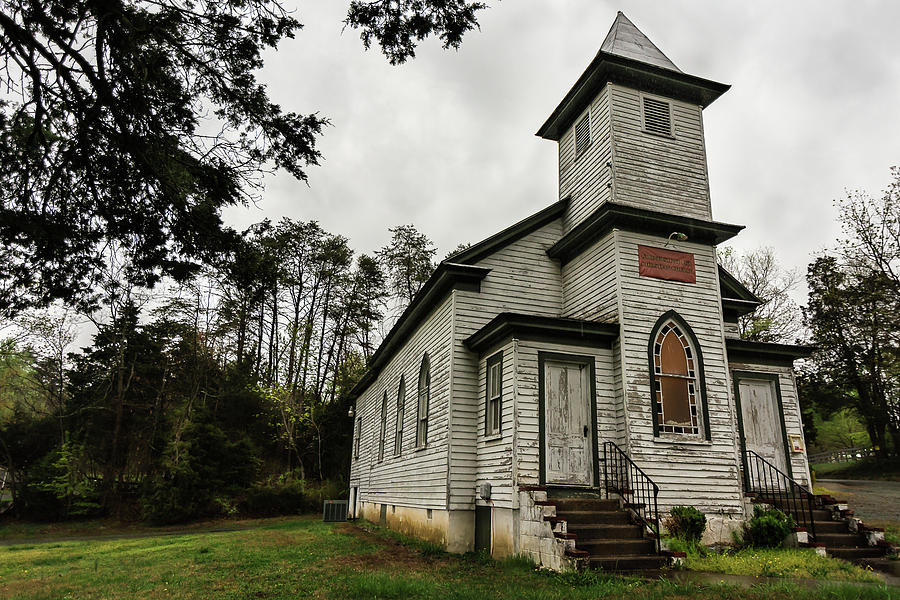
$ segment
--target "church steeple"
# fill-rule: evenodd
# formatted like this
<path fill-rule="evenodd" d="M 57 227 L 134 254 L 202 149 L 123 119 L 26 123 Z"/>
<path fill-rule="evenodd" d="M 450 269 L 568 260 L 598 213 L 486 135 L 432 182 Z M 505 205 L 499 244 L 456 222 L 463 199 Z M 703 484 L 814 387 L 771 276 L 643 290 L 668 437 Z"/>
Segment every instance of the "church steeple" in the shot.
<path fill-rule="evenodd" d="M 583 110 L 586 104 L 594 99 L 598 90 L 607 83 L 618 83 L 706 107 L 725 92 L 731 86 L 688 74 L 682 71 L 620 11 L 596 55 L 590 64 L 550 116 L 537 132 L 538 136 L 558 141 L 565 130 Z"/>
<path fill-rule="evenodd" d="M 694 219 L 711 220 L 711 212 L 701 111 L 730 87 L 683 72 L 620 11 L 594 59 L 540 129 L 537 135 L 559 142 L 559 195 L 571 198 L 563 226 L 568 230 L 578 225 L 607 201 Z"/>
<path fill-rule="evenodd" d="M 680 73 L 683 72 L 619 10 L 616 18 L 600 48 L 600 52 L 619 56 L 676 71 Z"/>

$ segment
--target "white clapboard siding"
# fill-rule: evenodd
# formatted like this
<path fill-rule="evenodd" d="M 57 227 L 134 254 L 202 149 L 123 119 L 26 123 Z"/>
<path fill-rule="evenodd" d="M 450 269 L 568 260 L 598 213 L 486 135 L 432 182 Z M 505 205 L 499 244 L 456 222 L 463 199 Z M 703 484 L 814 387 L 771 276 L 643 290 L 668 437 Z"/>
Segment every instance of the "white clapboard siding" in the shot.
<path fill-rule="evenodd" d="M 617 408 L 620 403 L 615 395 L 613 352 L 609 349 L 590 346 L 579 346 L 527 341 L 518 341 L 518 364 L 517 379 L 518 383 L 517 416 L 518 431 L 517 472 L 519 484 L 538 484 L 540 471 L 539 396 L 539 352 L 549 352 L 593 357 L 595 365 L 595 382 L 597 398 L 597 430 L 599 451 L 602 456 L 602 443 L 606 441 L 617 441 Z"/>
<path fill-rule="evenodd" d="M 703 219 L 711 219 L 708 179 L 701 107 L 671 99 L 674 133 L 674 138 L 644 132 L 642 128 L 641 93 L 637 90 L 618 85 L 608 85 L 611 122 L 614 201 L 649 209 Z"/>
<path fill-rule="evenodd" d="M 562 267 L 563 294 L 563 302 L 562 316 L 570 318 L 603 322 L 615 322 L 619 319 L 616 292 L 616 274 L 614 238 L 611 232 Z"/>
<path fill-rule="evenodd" d="M 510 312 L 559 317 L 561 308 L 561 278 L 559 264 L 546 256 L 546 250 L 562 236 L 562 226 L 559 220 L 544 226 L 479 261 L 478 266 L 488 267 L 492 271 L 482 280 L 480 292 L 457 290 L 453 292 L 455 319 L 453 327 L 453 400 L 450 489 L 450 509 L 471 509 L 479 473 L 486 473 L 492 468 L 478 458 L 479 448 L 486 447 L 493 460 L 512 462 L 501 448 L 511 448 L 511 437 L 514 427 L 511 414 L 513 383 L 506 377 L 514 371 L 505 364 L 513 357 L 504 355 L 504 386 L 509 385 L 509 393 L 504 389 L 504 438 L 500 441 L 483 444 L 478 440 L 484 429 L 484 391 L 482 375 L 484 359 L 468 350 L 463 342 L 501 312 Z M 504 482 L 493 481 L 492 499 L 495 506 L 507 505 L 514 500 L 512 482 L 509 477 Z"/>
<path fill-rule="evenodd" d="M 737 322 L 728 321 L 724 321 L 723 324 L 724 325 L 725 337 L 731 339 L 740 339 L 740 332 L 739 327 Z"/>
<path fill-rule="evenodd" d="M 730 396 L 715 253 L 714 247 L 686 242 L 669 245 L 670 249 L 693 253 L 695 257 L 697 280 L 694 284 L 638 276 L 637 244 L 663 247 L 667 240 L 653 236 L 619 231 L 616 235 L 618 250 L 622 361 L 623 365 L 629 454 L 661 488 L 659 501 L 662 509 L 677 504 L 692 504 L 707 512 L 721 510 L 737 514 L 741 505 L 735 437 L 736 420 Z M 689 440 L 671 433 L 653 437 L 648 346 L 652 326 L 662 314 L 675 309 L 692 328 L 698 340 L 703 357 L 711 440 Z"/>
<path fill-rule="evenodd" d="M 475 484 L 490 483 L 492 487 L 491 502 L 493 506 L 511 507 L 513 500 L 513 444 L 515 436 L 515 427 L 514 412 L 516 388 L 515 368 L 516 362 L 516 352 L 515 343 L 511 340 L 499 347 L 484 353 L 483 360 L 478 361 L 478 384 L 480 392 L 480 399 L 476 416 L 477 426 L 476 436 L 477 451 Z M 502 369 L 502 400 L 501 431 L 499 435 L 485 435 L 486 393 L 486 360 L 501 351 L 503 352 Z"/>
<path fill-rule="evenodd" d="M 733 371 L 752 372 L 764 374 L 777 375 L 781 394 L 785 428 L 787 435 L 800 435 L 803 439 L 804 452 L 790 452 L 790 459 L 792 471 L 795 479 L 801 482 L 811 482 L 806 451 L 805 435 L 803 429 L 796 383 L 792 367 L 781 366 L 759 365 L 748 363 L 729 362 L 729 369 Z"/>
<path fill-rule="evenodd" d="M 452 298 L 449 294 L 429 315 L 396 353 L 376 379 L 356 402 L 357 416 L 362 417 L 362 433 L 359 458 L 352 460 L 350 486 L 359 486 L 359 501 L 425 508 L 445 508 L 447 499 L 448 453 L 452 323 Z M 427 444 L 423 449 L 415 449 L 416 432 L 418 381 L 422 359 L 427 351 L 430 360 L 431 390 Z M 395 457 L 393 441 L 396 428 L 396 401 L 401 374 L 405 382 L 404 424 L 401 454 Z M 384 459 L 379 462 L 378 458 L 382 396 L 386 390 L 388 397 L 387 421 Z"/>
<path fill-rule="evenodd" d="M 610 198 L 611 170 L 610 111 L 608 86 L 604 86 L 590 106 L 591 136 L 591 144 L 589 149 L 576 159 L 574 151 L 574 125 L 563 135 L 558 144 L 559 158 L 559 198 L 570 197 L 569 207 L 564 218 L 564 230 L 568 231 Z"/>

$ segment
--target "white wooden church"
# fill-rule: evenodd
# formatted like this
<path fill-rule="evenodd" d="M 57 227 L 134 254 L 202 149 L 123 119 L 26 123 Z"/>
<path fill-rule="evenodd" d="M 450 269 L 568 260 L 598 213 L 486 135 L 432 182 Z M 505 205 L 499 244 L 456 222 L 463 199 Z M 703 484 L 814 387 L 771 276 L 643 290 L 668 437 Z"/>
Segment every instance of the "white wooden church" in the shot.
<path fill-rule="evenodd" d="M 612 557 L 620 561 L 656 553 L 655 541 L 645 536 L 673 505 L 694 505 L 708 516 L 707 540 L 726 540 L 745 517 L 748 461 L 751 456 L 803 486 L 810 480 L 792 366 L 809 348 L 741 341 L 736 320 L 759 305 L 759 300 L 716 263 L 716 246 L 738 234 L 742 227 L 712 219 L 702 111 L 730 87 L 681 71 L 620 12 L 597 54 L 536 134 L 558 144 L 559 199 L 535 214 L 443 261 L 383 342 L 356 390 L 350 513 L 439 544 L 456 553 L 482 548 L 496 557 L 523 553 L 552 568 L 566 568 L 574 559 Z"/>

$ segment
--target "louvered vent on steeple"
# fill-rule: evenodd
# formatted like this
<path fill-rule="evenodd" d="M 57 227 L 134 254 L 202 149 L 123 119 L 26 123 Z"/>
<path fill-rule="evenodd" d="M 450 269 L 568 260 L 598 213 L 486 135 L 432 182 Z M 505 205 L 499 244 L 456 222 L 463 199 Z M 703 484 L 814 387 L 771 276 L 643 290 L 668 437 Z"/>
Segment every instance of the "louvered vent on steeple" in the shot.
<path fill-rule="evenodd" d="M 671 103 L 646 96 L 643 96 L 643 105 L 644 130 L 650 133 L 667 136 L 672 136 Z"/>
<path fill-rule="evenodd" d="M 575 155 L 577 159 L 589 147 L 591 142 L 590 129 L 589 113 L 583 116 L 575 125 Z"/>

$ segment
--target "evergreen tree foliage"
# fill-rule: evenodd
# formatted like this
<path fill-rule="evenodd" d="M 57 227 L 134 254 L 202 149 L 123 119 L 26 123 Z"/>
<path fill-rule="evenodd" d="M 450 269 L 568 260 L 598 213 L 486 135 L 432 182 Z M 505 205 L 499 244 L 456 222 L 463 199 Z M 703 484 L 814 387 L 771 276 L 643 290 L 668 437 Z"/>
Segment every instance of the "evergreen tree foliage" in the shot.
<path fill-rule="evenodd" d="M 111 0 L 104 2 L 2 0 L 0 8 L 0 82 L 6 92 L 0 102 L 0 312 L 10 313 L 57 299 L 96 308 L 98 275 L 114 252 L 125 260 L 127 280 L 136 285 L 151 286 L 165 275 L 184 282 L 203 264 L 215 265 L 239 243 L 238 236 L 221 222 L 221 209 L 249 201 L 257 194 L 263 171 L 281 168 L 305 182 L 308 168 L 320 161 L 317 139 L 328 120 L 316 113 L 291 113 L 272 101 L 257 76 L 265 54 L 302 27 L 277 0 Z M 475 15 L 484 5 L 457 0 L 404 1 L 400 2 L 351 2 L 346 24 L 360 29 L 366 48 L 375 40 L 394 64 L 412 57 L 417 43 L 431 34 L 441 37 L 446 47 L 458 47 L 464 33 L 477 26 Z"/>

